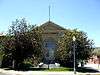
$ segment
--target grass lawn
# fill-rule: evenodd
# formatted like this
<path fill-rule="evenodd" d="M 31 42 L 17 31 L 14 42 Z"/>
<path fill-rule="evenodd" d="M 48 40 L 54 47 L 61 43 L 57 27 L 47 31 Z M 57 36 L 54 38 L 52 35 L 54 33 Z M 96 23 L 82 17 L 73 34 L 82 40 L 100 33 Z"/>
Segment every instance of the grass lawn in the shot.
<path fill-rule="evenodd" d="M 64 67 L 58 68 L 48 68 L 50 69 L 46 68 L 37 68 L 31 67 L 33 68 L 29 68 L 17 69 L 13 69 L 9 68 L 4 70 L 14 70 L 19 71 L 17 70 L 24 71 L 47 71 L 50 72 L 48 71 L 53 72 L 58 72 L 69 71 L 73 71 L 73 68 Z M 100 73 L 100 72 L 94 69 L 85 67 L 81 68 L 83 67 L 79 67 L 75 70 L 77 70 L 77 72 L 88 73 L 86 72 L 91 73 Z"/>
<path fill-rule="evenodd" d="M 60 68 L 48 68 L 50 69 L 46 68 L 30 68 L 24 69 L 26 68 L 22 69 L 17 69 L 5 68 L 5 70 L 14 70 L 27 71 L 55 71 L 53 72 L 62 71 L 73 71 L 73 68 L 62 67 Z"/>
<path fill-rule="evenodd" d="M 63 67 L 61 68 L 56 68 L 46 69 L 43 71 L 73 71 L 73 68 L 67 68 Z"/>

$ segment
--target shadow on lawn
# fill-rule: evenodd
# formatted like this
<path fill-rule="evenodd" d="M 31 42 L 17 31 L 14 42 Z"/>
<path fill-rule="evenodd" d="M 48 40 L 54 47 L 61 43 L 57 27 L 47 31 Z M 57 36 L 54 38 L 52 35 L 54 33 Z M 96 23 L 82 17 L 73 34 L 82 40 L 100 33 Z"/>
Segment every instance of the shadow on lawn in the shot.
<path fill-rule="evenodd" d="M 19 68 L 11 68 L 11 67 L 9 68 L 5 68 L 5 70 L 9 70 L 22 71 L 73 71 L 73 68 L 62 67 L 58 68 L 50 68 L 52 69 L 44 68 L 40 68 L 34 67 L 30 64 L 21 64 Z"/>
<path fill-rule="evenodd" d="M 62 67 L 64 68 L 54 68 L 50 69 L 46 68 L 35 68 L 31 66 L 30 67 L 28 66 L 23 66 L 25 67 L 21 67 L 20 69 L 6 68 L 5 70 L 9 70 L 22 71 L 73 71 L 73 68 L 68 68 L 66 67 L 67 68 Z M 100 73 L 100 71 L 97 70 L 89 67 L 78 67 L 76 70 L 77 72 L 88 73 L 86 72 L 91 73 Z"/>
<path fill-rule="evenodd" d="M 93 73 L 98 73 L 96 72 L 100 73 L 100 71 L 97 70 L 90 67 L 78 67 L 77 70 L 77 72 L 81 72 L 86 73 L 86 72 Z"/>
<path fill-rule="evenodd" d="M 32 67 L 34 68 L 23 68 L 17 69 L 9 68 L 5 68 L 5 70 L 9 70 L 22 71 L 43 71 L 48 69 L 46 68 L 36 68 Z"/>
<path fill-rule="evenodd" d="M 33 68 L 28 68 L 18 69 L 6 68 L 5 69 L 5 70 L 9 70 L 22 71 L 55 71 L 53 72 L 62 71 L 73 71 L 73 68 L 50 68 L 52 69 L 44 68 L 37 68 L 31 67 Z"/>

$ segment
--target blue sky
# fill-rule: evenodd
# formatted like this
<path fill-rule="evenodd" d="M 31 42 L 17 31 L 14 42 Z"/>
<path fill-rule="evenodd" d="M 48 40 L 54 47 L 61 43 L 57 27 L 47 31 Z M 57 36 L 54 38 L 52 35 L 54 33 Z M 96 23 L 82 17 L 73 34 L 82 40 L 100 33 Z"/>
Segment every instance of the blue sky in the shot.
<path fill-rule="evenodd" d="M 72 28 L 70 29 L 78 28 L 78 29 L 83 31 L 86 32 L 89 38 L 90 39 L 94 40 L 95 44 L 95 46 L 100 47 L 100 16 L 100 0 L 0 0 L 0 32 L 5 32 L 9 29 L 8 28 L 15 19 L 19 19 L 23 17 L 26 18 L 27 21 L 33 24 L 38 24 L 38 25 L 47 21 L 48 21 L 48 5 L 51 4 L 51 20 L 57 24 L 58 24 L 65 28 Z"/>

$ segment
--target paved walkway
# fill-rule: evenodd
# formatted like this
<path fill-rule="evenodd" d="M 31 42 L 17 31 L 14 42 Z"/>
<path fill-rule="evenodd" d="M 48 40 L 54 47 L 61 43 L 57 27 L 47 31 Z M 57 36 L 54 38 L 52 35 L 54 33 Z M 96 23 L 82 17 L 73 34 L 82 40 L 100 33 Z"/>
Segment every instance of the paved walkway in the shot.
<path fill-rule="evenodd" d="M 100 71 L 100 64 L 85 64 L 84 67 L 90 67 L 99 71 Z"/>
<path fill-rule="evenodd" d="M 11 70 L 7 71 L 9 70 L 0 69 L 0 73 L 3 73 L 1 74 L 0 75 L 74 75 L 73 71 L 69 71 L 59 72 L 54 72 L 40 71 L 17 71 Z M 100 73 L 80 73 L 78 71 L 76 75 L 100 75 Z"/>
<path fill-rule="evenodd" d="M 17 71 L 11 70 L 7 71 L 9 70 L 0 69 L 0 73 L 4 73 L 6 75 L 74 75 L 72 71 L 62 72 L 53 72 L 41 71 Z"/>

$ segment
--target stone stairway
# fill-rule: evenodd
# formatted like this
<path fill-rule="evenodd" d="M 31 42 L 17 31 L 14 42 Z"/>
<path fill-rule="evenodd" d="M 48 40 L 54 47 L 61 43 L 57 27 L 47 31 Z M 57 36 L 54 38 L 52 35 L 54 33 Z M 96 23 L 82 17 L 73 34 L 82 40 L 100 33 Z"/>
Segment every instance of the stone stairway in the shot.
<path fill-rule="evenodd" d="M 41 68 L 48 68 L 49 65 L 49 68 L 59 68 L 60 66 L 60 64 L 56 63 L 54 64 L 42 64 L 38 66 Z"/>

